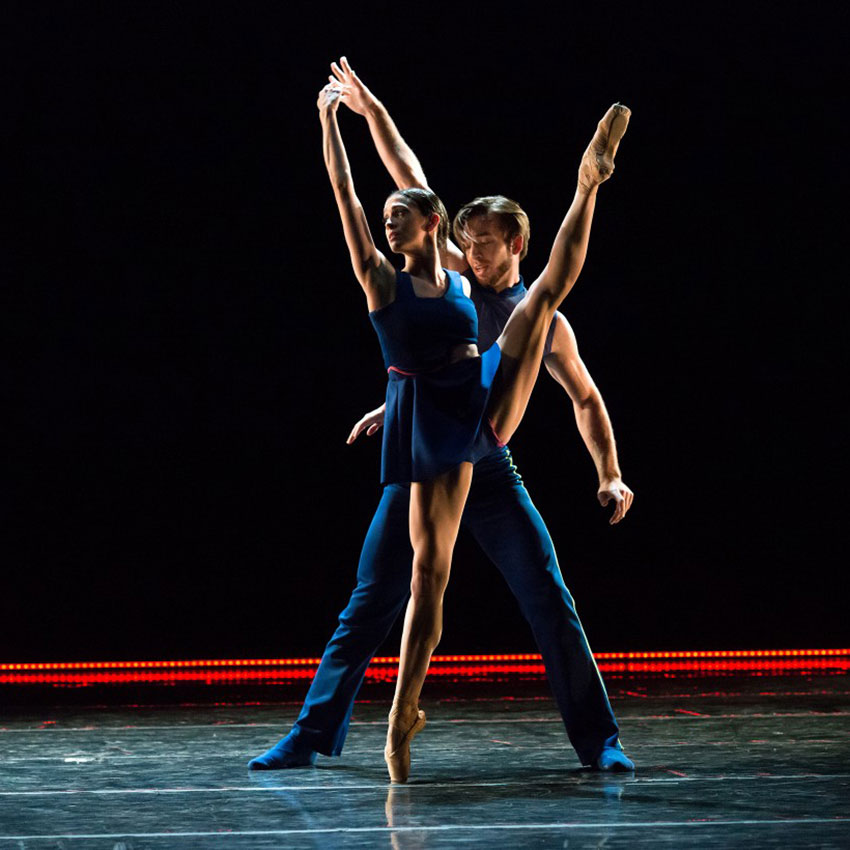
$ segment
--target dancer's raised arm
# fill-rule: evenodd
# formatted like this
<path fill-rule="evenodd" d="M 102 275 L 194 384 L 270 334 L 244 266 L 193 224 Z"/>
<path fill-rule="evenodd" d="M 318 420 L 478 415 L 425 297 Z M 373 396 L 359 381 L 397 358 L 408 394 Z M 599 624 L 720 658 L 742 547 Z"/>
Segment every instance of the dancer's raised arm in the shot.
<path fill-rule="evenodd" d="M 399 188 L 428 188 L 426 176 L 416 155 L 402 137 L 385 107 L 357 75 L 351 67 L 346 57 L 342 57 L 339 63 L 333 62 L 330 66 L 334 76 L 328 79 L 336 81 L 341 88 L 341 101 L 354 112 L 366 118 L 375 146 L 384 165 Z"/>
<path fill-rule="evenodd" d="M 396 125 L 383 104 L 362 81 L 351 67 L 346 57 L 342 57 L 339 62 L 330 64 L 333 75 L 330 79 L 341 87 L 341 101 L 354 112 L 366 118 L 374 144 L 382 162 L 399 189 L 408 188 L 429 188 L 427 179 L 419 159 L 401 135 Z M 445 248 L 441 250 L 441 262 L 447 268 L 462 272 L 468 269 L 469 265 L 462 251 L 449 238 Z"/>
<path fill-rule="evenodd" d="M 317 102 L 322 126 L 324 159 L 334 192 L 341 218 L 354 272 L 366 295 L 368 310 L 373 311 L 391 302 L 394 298 L 395 270 L 386 258 L 375 246 L 362 205 L 355 192 L 349 163 L 338 125 L 337 114 L 341 93 L 339 86 L 329 83 L 320 91 Z"/>

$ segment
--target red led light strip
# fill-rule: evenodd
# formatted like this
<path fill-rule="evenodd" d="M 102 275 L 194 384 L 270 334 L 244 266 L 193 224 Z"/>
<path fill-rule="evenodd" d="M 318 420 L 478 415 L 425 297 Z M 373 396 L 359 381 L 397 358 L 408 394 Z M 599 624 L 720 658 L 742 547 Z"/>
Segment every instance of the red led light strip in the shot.
<path fill-rule="evenodd" d="M 281 659 L 224 659 L 103 662 L 38 662 L 0 663 L 0 684 L 81 687 L 96 685 L 146 684 L 194 684 L 198 685 L 255 684 L 279 684 L 312 678 L 319 658 L 285 658 Z M 850 649 L 798 649 L 780 650 L 667 651 L 600 653 L 595 655 L 601 671 L 608 674 L 664 674 L 676 676 L 752 674 L 792 675 L 805 673 L 842 674 L 850 673 Z M 502 677 L 541 677 L 545 671 L 539 654 L 435 655 L 428 675 L 439 677 L 498 679 Z M 398 657 L 379 657 L 374 659 L 367 672 L 367 679 L 373 681 L 392 681 L 397 673 Z"/>
<path fill-rule="evenodd" d="M 209 668 L 284 667 L 315 667 L 321 662 L 321 658 L 272 658 L 268 659 L 228 659 L 72 662 L 40 662 L 0 663 L 0 672 L 54 672 L 74 670 L 101 670 L 105 671 Z M 594 653 L 597 662 L 618 661 L 683 660 L 720 660 L 737 659 L 758 660 L 798 658 L 833 658 L 850 657 L 850 649 L 792 649 L 788 650 L 727 650 L 623 652 Z M 484 664 L 489 663 L 542 662 L 539 654 L 466 654 L 462 655 L 437 655 L 432 658 L 432 664 Z M 374 657 L 371 662 L 372 666 L 398 665 L 399 657 Z"/>

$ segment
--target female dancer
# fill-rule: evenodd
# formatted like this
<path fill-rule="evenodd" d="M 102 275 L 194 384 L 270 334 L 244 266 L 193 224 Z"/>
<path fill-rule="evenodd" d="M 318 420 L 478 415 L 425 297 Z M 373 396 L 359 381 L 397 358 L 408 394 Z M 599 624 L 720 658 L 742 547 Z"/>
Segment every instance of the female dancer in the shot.
<path fill-rule="evenodd" d="M 410 772 L 410 740 L 425 726 L 425 715 L 417 706 L 431 656 L 441 636 L 443 595 L 448 582 L 452 554 L 475 460 L 493 450 L 494 442 L 506 443 L 521 421 L 540 366 L 545 339 L 555 310 L 575 283 L 585 259 L 597 187 L 612 174 L 614 154 L 628 124 L 629 110 L 617 103 L 606 112 L 581 162 L 576 194 L 553 247 L 548 265 L 510 318 L 498 341 L 481 356 L 477 349 L 477 320 L 465 279 L 440 267 L 440 253 L 445 247 L 449 223 L 442 202 L 427 189 L 404 189 L 390 195 L 384 207 L 384 227 L 391 250 L 405 257 L 404 269 L 398 273 L 375 245 L 354 187 L 336 116 L 342 88 L 333 81 L 323 88 L 318 97 L 325 161 L 337 201 L 354 271 L 365 293 L 370 316 L 379 337 L 389 375 L 383 440 L 382 483 L 410 482 L 410 535 L 414 554 L 410 601 L 406 612 L 395 696 L 390 714 L 385 757 L 392 781 L 405 782 Z M 521 252 L 522 243 L 510 248 Z"/>

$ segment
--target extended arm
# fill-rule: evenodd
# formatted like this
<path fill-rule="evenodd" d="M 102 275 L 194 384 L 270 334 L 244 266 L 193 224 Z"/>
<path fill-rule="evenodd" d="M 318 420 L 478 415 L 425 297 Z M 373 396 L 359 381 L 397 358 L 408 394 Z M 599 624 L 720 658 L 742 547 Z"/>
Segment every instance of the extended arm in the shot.
<path fill-rule="evenodd" d="M 339 88 L 329 83 L 320 92 L 317 103 L 322 127 L 324 160 L 335 195 L 354 272 L 366 295 L 369 310 L 376 310 L 392 300 L 395 277 L 393 267 L 375 246 L 362 205 L 355 192 L 349 163 L 338 125 L 337 112 L 340 96 Z"/>
<path fill-rule="evenodd" d="M 414 152 L 402 137 L 397 127 L 385 107 L 359 78 L 343 56 L 338 63 L 334 62 L 331 66 L 334 76 L 329 78 L 340 86 L 342 100 L 350 109 L 366 118 L 373 141 L 381 159 L 398 188 L 429 188 L 422 166 Z M 440 261 L 448 268 L 457 271 L 466 271 L 468 267 L 464 254 L 450 239 Z"/>
<path fill-rule="evenodd" d="M 572 400 L 578 430 L 595 464 L 599 480 L 598 498 L 603 507 L 613 500 L 617 504 L 609 522 L 614 525 L 623 518 L 631 506 L 634 496 L 630 488 L 622 481 L 613 429 L 602 397 L 579 354 L 574 332 L 562 314 L 556 313 L 556 323 L 551 352 L 544 359 L 547 370 L 564 389 Z"/>
<path fill-rule="evenodd" d="M 338 65 L 335 61 L 331 66 L 336 81 L 340 84 L 342 91 L 342 100 L 350 109 L 366 118 L 375 146 L 384 165 L 399 188 L 428 188 L 426 178 L 420 162 L 412 150 L 402 137 L 385 107 L 359 78 L 349 64 L 346 58 L 342 57 Z"/>

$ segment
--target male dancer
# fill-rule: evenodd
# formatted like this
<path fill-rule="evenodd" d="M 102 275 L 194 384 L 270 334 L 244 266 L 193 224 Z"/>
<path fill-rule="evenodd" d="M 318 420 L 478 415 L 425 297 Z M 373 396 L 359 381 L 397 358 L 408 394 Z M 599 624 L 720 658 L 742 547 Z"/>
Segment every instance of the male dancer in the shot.
<path fill-rule="evenodd" d="M 462 521 L 505 577 L 535 635 L 569 737 L 582 763 L 600 770 L 634 770 L 619 742 L 618 727 L 571 597 L 563 581 L 550 536 L 524 488 L 507 447 L 501 447 L 477 463 Z M 386 486 L 360 555 L 357 585 L 328 645 L 293 730 L 274 747 L 248 764 L 257 771 L 313 765 L 317 753 L 340 755 L 355 701 L 369 662 L 408 600 L 412 553 L 408 530 L 409 486 L 396 483 Z M 477 199 L 460 210 L 455 221 L 455 235 L 466 253 L 450 243 L 444 265 L 474 275 L 473 298 L 479 317 L 479 348 L 484 351 L 498 336 L 515 306 L 527 293 L 518 267 L 528 248 L 528 218 L 518 205 L 500 195 Z M 621 480 L 611 425 L 602 398 L 580 358 L 572 329 L 560 313 L 549 331 L 544 357 L 547 368 L 572 398 L 578 427 L 596 465 L 600 482 L 598 498 L 603 505 L 616 501 L 610 523 L 618 523 L 629 509 L 634 494 Z M 344 58 L 332 67 L 344 104 L 366 117 L 381 158 L 400 188 L 428 185 L 420 163 L 398 132 L 387 111 L 358 78 Z M 371 435 L 380 428 L 384 408 L 378 408 L 355 424 L 348 441 L 353 442 L 364 429 Z"/>

